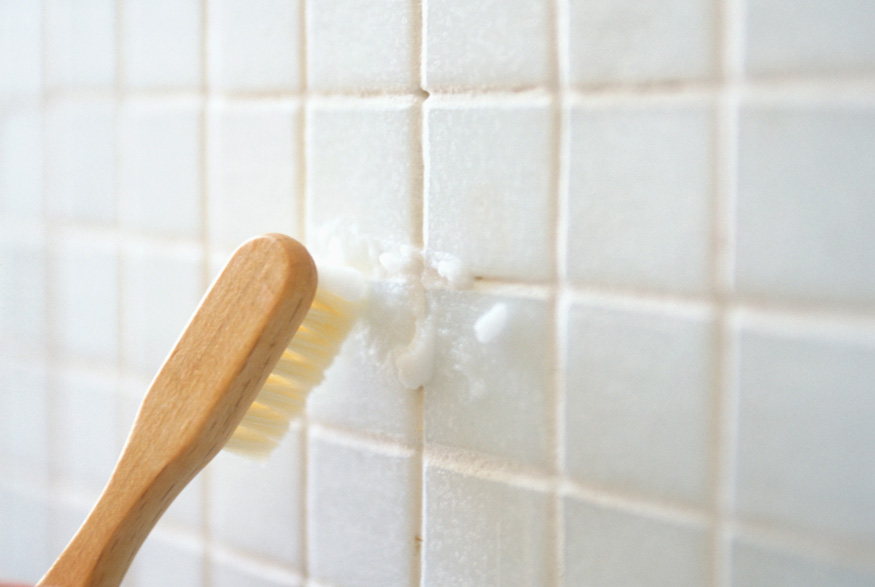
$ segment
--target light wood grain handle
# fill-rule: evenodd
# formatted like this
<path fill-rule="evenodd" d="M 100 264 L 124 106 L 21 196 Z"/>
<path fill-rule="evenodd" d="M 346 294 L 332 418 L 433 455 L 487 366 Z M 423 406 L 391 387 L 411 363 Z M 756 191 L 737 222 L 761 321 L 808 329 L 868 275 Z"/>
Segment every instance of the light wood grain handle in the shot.
<path fill-rule="evenodd" d="M 316 289 L 316 267 L 303 245 L 287 236 L 271 234 L 249 240 L 236 251 L 209 290 L 150 387 L 116 467 L 100 499 L 73 539 L 38 585 L 61 587 L 116 587 L 120 583 L 138 549 L 173 499 L 225 444 L 257 394 L 308 311 Z"/>

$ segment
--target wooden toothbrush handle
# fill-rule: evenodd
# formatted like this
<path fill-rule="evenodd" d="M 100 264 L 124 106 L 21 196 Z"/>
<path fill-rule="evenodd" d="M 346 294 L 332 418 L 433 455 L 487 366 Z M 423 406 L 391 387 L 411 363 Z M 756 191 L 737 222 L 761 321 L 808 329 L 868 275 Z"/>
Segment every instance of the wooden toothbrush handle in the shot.
<path fill-rule="evenodd" d="M 177 495 L 227 442 L 308 312 L 316 289 L 316 270 L 311 257 L 297 241 L 282 235 L 264 235 L 241 244 L 208 292 L 147 392 L 116 468 L 95 507 L 62 554 L 37 585 L 60 587 L 117 587 L 146 537 Z"/>

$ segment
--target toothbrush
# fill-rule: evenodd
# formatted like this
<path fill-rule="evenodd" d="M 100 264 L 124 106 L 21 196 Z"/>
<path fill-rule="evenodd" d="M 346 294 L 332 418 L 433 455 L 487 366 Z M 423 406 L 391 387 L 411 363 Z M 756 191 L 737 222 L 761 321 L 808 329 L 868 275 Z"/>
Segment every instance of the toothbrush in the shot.
<path fill-rule="evenodd" d="M 237 249 L 210 288 L 148 390 L 115 469 L 100 498 L 74 538 L 37 585 L 59 587 L 117 587 L 133 559 L 156 522 L 183 488 L 230 440 L 233 449 L 257 456 L 264 456 L 288 427 L 288 421 L 303 408 L 307 391 L 318 383 L 351 326 L 355 296 L 361 292 L 357 285 L 341 287 L 340 295 L 317 286 L 317 268 L 302 244 L 284 235 L 268 234 L 248 240 Z"/>

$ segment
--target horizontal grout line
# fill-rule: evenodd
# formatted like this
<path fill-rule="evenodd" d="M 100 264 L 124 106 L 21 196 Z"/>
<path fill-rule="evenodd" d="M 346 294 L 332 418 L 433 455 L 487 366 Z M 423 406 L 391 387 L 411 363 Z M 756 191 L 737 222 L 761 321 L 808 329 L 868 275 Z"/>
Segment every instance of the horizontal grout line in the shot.
<path fill-rule="evenodd" d="M 423 448 L 424 464 L 428 467 L 434 467 L 485 480 L 498 482 L 518 487 L 546 493 L 556 491 L 556 477 L 548 472 L 502 459 L 489 455 L 459 448 L 436 444 L 425 444 Z"/>
<path fill-rule="evenodd" d="M 407 458 L 416 456 L 418 452 L 416 447 L 391 436 L 336 426 L 310 418 L 307 427 L 311 437 L 322 439 L 351 448 L 358 448 L 386 456 Z"/>

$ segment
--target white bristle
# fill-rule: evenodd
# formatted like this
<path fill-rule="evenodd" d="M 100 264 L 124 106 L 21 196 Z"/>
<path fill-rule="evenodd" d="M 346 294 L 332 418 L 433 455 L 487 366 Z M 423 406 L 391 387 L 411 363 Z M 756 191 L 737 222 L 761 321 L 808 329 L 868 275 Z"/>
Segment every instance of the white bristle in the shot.
<path fill-rule="evenodd" d="M 319 384 L 340 348 L 355 319 L 355 302 L 364 290 L 364 281 L 358 273 L 351 270 L 341 272 L 340 288 L 335 278 L 323 280 L 324 268 L 319 268 L 319 285 L 313 302 L 303 322 L 248 411 L 225 446 L 228 450 L 257 458 L 266 458 L 286 433 L 292 420 L 304 410 L 308 393 Z M 337 276 L 339 272 L 333 271 L 325 274 Z"/>

